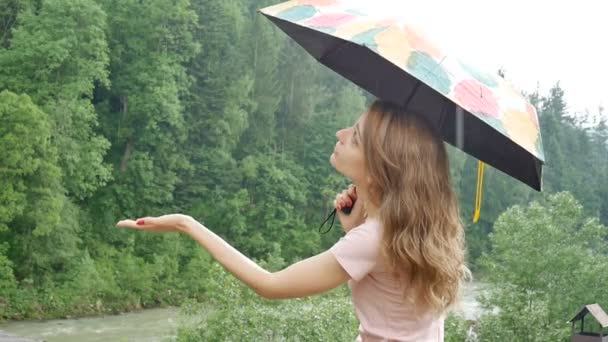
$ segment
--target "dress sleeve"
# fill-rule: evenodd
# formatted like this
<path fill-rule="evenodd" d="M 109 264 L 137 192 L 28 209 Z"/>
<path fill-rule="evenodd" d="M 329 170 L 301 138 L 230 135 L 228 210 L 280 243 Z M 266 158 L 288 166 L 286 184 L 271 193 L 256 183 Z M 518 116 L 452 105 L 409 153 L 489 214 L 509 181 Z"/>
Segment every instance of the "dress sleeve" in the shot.
<path fill-rule="evenodd" d="M 366 221 L 365 223 L 351 230 L 330 248 L 330 251 L 334 256 L 338 262 L 354 281 L 359 281 L 362 279 L 376 266 L 380 250 L 381 234 L 378 223 L 372 221 Z"/>

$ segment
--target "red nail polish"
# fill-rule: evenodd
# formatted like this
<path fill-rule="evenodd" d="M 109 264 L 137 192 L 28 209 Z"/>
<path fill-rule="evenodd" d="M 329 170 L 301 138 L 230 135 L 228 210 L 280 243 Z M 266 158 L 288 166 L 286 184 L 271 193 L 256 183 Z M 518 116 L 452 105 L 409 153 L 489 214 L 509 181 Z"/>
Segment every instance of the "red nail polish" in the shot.
<path fill-rule="evenodd" d="M 135 223 L 138 225 L 144 225 L 145 223 L 146 222 L 142 219 L 139 220 Z"/>

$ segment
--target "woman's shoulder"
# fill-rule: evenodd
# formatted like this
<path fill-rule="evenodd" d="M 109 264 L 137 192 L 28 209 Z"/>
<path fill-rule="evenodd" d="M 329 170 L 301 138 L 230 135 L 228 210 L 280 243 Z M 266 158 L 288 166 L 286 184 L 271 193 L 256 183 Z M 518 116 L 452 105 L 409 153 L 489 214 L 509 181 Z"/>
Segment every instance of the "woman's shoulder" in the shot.
<path fill-rule="evenodd" d="M 382 235 L 379 228 L 379 223 L 375 220 L 368 218 L 360 225 L 352 229 L 335 244 L 330 248 L 330 252 L 335 256 L 338 262 L 351 277 L 354 281 L 359 281 L 373 270 L 375 269 L 380 253 L 381 239 Z"/>
<path fill-rule="evenodd" d="M 382 232 L 381 222 L 375 218 L 366 218 L 362 224 L 353 228 L 345 234 L 341 240 L 350 241 L 352 245 L 356 245 L 358 249 L 363 244 L 367 250 L 374 251 L 374 255 L 380 248 L 380 243 L 383 235 Z"/>
<path fill-rule="evenodd" d="M 347 234 L 355 233 L 356 234 L 364 233 L 372 235 L 377 235 L 381 236 L 382 231 L 382 227 L 381 222 L 378 218 L 372 217 L 367 217 L 364 222 L 357 226 L 351 229 Z"/>

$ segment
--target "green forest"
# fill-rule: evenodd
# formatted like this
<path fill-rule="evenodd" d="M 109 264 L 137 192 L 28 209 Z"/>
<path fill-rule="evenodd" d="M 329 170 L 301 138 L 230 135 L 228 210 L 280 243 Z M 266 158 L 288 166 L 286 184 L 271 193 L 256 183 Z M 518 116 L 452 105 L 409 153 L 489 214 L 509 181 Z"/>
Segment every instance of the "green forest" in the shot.
<path fill-rule="evenodd" d="M 274 270 L 327 249 L 344 233 L 339 225 L 324 235 L 317 229 L 330 211 L 335 194 L 348 186 L 348 180 L 339 175 L 328 163 L 338 129 L 350 125 L 374 98 L 317 62 L 256 11 L 277 1 L 259 0 L 4 0 L 0 2 L 0 321 L 84 316 L 177 305 L 190 315 L 207 315 L 199 324 L 179 329 L 178 341 L 227 340 L 275 339 L 297 336 L 319 340 L 353 340 L 357 325 L 346 287 L 322 296 L 275 303 L 260 299 L 230 276 L 193 241 L 178 234 L 149 234 L 114 228 L 119 219 L 180 212 L 193 216 L 245 254 Z M 489 312 L 473 323 L 451 315 L 446 324 L 446 341 L 464 341 L 472 326 L 480 341 L 569 341 L 570 318 L 586 304 L 599 303 L 608 309 L 608 293 L 602 279 L 608 264 L 608 115 L 601 107 L 585 116 L 572 113 L 558 79 L 548 93 L 530 92 L 526 94 L 538 110 L 546 159 L 540 194 L 491 167 L 486 169 L 480 222 L 472 223 L 477 181 L 477 160 L 449 146 L 452 183 L 458 193 L 467 240 L 468 262 L 476 278 L 491 288 L 482 300 Z M 231 332 L 222 327 L 230 320 Z"/>

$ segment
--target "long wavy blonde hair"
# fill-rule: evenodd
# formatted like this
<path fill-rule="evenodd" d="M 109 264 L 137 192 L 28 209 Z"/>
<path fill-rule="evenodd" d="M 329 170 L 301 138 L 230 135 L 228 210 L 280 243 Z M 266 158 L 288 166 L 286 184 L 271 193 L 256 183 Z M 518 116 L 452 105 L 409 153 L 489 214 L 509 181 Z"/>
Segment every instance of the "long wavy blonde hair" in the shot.
<path fill-rule="evenodd" d="M 464 232 L 456 196 L 451 186 L 447 153 L 443 142 L 436 132 L 424 119 L 406 112 L 400 107 L 387 102 L 376 100 L 370 107 L 365 120 L 362 135 L 365 163 L 370 175 L 370 201 L 378 208 L 378 215 L 384 230 L 382 245 L 383 254 L 392 270 L 403 280 L 405 296 L 415 304 L 416 308 L 437 313 L 443 313 L 457 302 L 461 282 L 470 276 L 465 260 Z"/>

